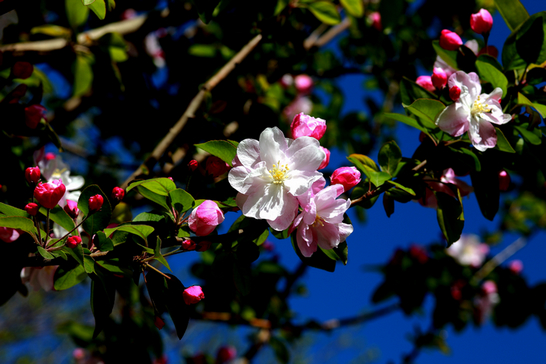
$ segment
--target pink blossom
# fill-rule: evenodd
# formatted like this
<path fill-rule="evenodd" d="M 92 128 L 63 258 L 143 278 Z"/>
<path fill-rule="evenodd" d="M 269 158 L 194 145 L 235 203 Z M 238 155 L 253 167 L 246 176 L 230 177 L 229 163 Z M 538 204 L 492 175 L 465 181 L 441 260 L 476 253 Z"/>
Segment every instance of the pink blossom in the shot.
<path fill-rule="evenodd" d="M 492 27 L 493 23 L 493 19 L 491 15 L 487 10 L 482 8 L 478 13 L 471 15 L 470 22 L 471 29 L 475 32 L 479 34 L 488 34 Z"/>
<path fill-rule="evenodd" d="M 1 240 L 7 243 L 10 243 L 18 239 L 20 235 L 19 231 L 16 229 L 14 229 L 6 227 L 0 227 L 0 240 Z"/>
<path fill-rule="evenodd" d="M 281 231 L 289 227 L 297 213 L 298 205 L 297 197 L 307 192 L 313 183 L 323 176 L 317 169 L 325 158 L 325 154 L 320 148 L 319 142 L 314 138 L 303 136 L 293 140 L 284 137 L 283 132 L 276 128 L 266 128 L 261 134 L 259 140 L 251 139 L 245 139 L 238 145 L 237 154 L 233 162 L 233 167 L 228 176 L 229 184 L 240 193 L 236 197 L 237 204 L 245 216 L 257 219 L 266 219 L 273 229 Z"/>
<path fill-rule="evenodd" d="M 436 120 L 436 124 L 442 130 L 455 137 L 459 136 L 467 132 L 472 143 L 476 149 L 483 152 L 488 148 L 492 148 L 496 145 L 497 139 L 496 131 L 492 124 L 505 124 L 511 120 L 511 114 L 504 114 L 499 102 L 503 92 L 499 87 L 495 88 L 491 94 L 481 94 L 481 87 L 478 75 L 472 72 L 468 74 L 462 71 L 458 71 L 450 76 L 448 83 L 449 87 L 458 86 L 461 90 L 461 94 L 458 100 L 444 109 L 439 115 Z"/>
<path fill-rule="evenodd" d="M 119 187 L 114 187 L 111 193 L 111 197 L 114 201 L 118 202 L 122 201 L 125 195 L 125 191 L 123 188 Z"/>
<path fill-rule="evenodd" d="M 432 82 L 431 76 L 419 76 L 415 81 L 418 85 L 431 92 L 433 92 L 435 91 L 435 87 Z"/>
<path fill-rule="evenodd" d="M 340 167 L 334 171 L 330 178 L 332 185 L 339 184 L 343 185 L 345 192 L 360 183 L 361 179 L 361 174 L 356 167 Z"/>
<path fill-rule="evenodd" d="M 482 285 L 482 294 L 478 296 L 474 299 L 474 304 L 476 319 L 479 324 L 483 323 L 490 315 L 495 305 L 500 302 L 500 298 L 497 292 L 497 287 L 495 281 L 487 280 Z"/>
<path fill-rule="evenodd" d="M 330 152 L 328 149 L 321 146 L 321 150 L 325 153 L 325 157 L 324 159 L 318 168 L 318 170 L 325 168 L 328 166 L 330 159 Z"/>
<path fill-rule="evenodd" d="M 64 207 L 64 211 L 73 219 L 77 218 L 78 214 L 79 214 L 79 210 L 77 206 L 77 202 L 71 200 L 67 200 L 67 204 Z"/>
<path fill-rule="evenodd" d="M 313 86 L 313 81 L 311 77 L 307 75 L 303 74 L 299 75 L 294 78 L 294 84 L 296 89 L 298 93 L 303 94 L 309 94 Z"/>
<path fill-rule="evenodd" d="M 447 82 L 447 76 L 445 72 L 442 68 L 433 68 L 433 73 L 431 77 L 431 81 L 433 85 L 436 89 L 443 89 L 445 86 Z"/>
<path fill-rule="evenodd" d="M 65 194 L 66 190 L 65 186 L 60 179 L 45 183 L 40 182 L 36 187 L 34 191 L 34 196 L 40 205 L 50 209 L 54 208 Z"/>
<path fill-rule="evenodd" d="M 463 43 L 459 35 L 454 32 L 453 32 L 449 30 L 446 29 L 442 30 L 439 42 L 440 46 L 444 49 L 452 51 L 457 50 Z"/>
<path fill-rule="evenodd" d="M 381 31 L 382 30 L 381 15 L 379 12 L 371 12 L 368 17 L 370 20 L 373 28 L 374 28 L 379 31 Z"/>
<path fill-rule="evenodd" d="M 188 223 L 189 227 L 196 235 L 201 236 L 205 236 L 210 234 L 216 227 L 218 225 L 224 221 L 224 216 L 223 212 L 219 209 L 217 204 L 211 200 L 206 200 L 193 210 L 189 218 Z"/>
<path fill-rule="evenodd" d="M 298 196 L 298 200 L 302 207 L 302 213 L 295 218 L 293 228 L 297 227 L 297 231 L 296 238 L 298 246 L 303 256 L 309 257 L 317 250 L 317 246 L 327 250 L 337 247 L 342 242 L 353 232 L 353 226 L 349 224 L 343 223 L 343 216 L 351 204 L 350 200 L 338 199 L 336 198 L 344 192 L 343 186 L 338 184 L 327 187 L 314 194 L 311 188 L 305 195 Z"/>
<path fill-rule="evenodd" d="M 201 287 L 199 286 L 190 286 L 183 291 L 183 298 L 186 304 L 189 305 L 198 303 L 201 300 L 205 298 L 204 294 Z"/>
<path fill-rule="evenodd" d="M 462 235 L 460 239 L 447 248 L 447 253 L 453 257 L 460 265 L 469 265 L 476 268 L 482 265 L 489 251 L 489 245 L 480 242 L 478 236 L 470 234 L 472 235 Z"/>
<path fill-rule="evenodd" d="M 300 112 L 307 114 L 311 113 L 313 106 L 313 104 L 309 97 L 305 96 L 298 95 L 289 105 L 287 105 L 283 111 L 283 115 L 287 121 L 292 120 L 294 115 Z"/>
<path fill-rule="evenodd" d="M 295 116 L 290 126 L 293 139 L 296 139 L 303 136 L 307 136 L 312 137 L 318 140 L 322 138 L 325 133 L 326 129 L 326 121 L 319 118 L 315 118 L 301 112 Z"/>
<path fill-rule="evenodd" d="M 43 267 L 24 267 L 21 272 L 22 283 L 29 283 L 32 288 L 36 291 L 42 289 L 47 292 L 53 290 L 54 290 L 54 276 L 58 266 L 45 266 Z"/>
<path fill-rule="evenodd" d="M 517 275 L 519 275 L 523 269 L 523 264 L 521 260 L 513 260 L 508 263 L 508 269 L 512 272 Z"/>

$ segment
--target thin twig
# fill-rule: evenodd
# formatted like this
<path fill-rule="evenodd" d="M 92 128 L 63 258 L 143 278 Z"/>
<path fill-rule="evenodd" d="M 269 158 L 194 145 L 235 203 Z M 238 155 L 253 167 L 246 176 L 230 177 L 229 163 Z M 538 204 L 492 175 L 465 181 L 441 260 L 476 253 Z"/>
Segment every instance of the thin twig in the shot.
<path fill-rule="evenodd" d="M 147 263 L 144 263 L 145 266 L 149 268 L 150 268 L 163 276 L 168 279 L 170 279 L 172 278 L 167 275 L 163 273 L 151 265 Z"/>
<path fill-rule="evenodd" d="M 190 117 L 194 117 L 194 114 L 200 106 L 208 91 L 209 92 L 233 70 L 257 45 L 262 40 L 262 35 L 258 34 L 248 43 L 206 83 L 192 100 L 183 115 L 171 129 L 146 160 L 120 187 L 126 188 L 129 182 L 139 175 L 146 171 L 151 171 L 156 163 L 165 152 L 182 130 Z"/>
<path fill-rule="evenodd" d="M 527 244 L 527 239 L 521 237 L 513 242 L 494 257 L 483 265 L 481 269 L 477 272 L 475 274 L 472 279 L 476 284 L 482 280 L 494 270 L 498 266 L 521 249 Z"/>
<path fill-rule="evenodd" d="M 411 169 L 413 170 L 411 171 L 417 171 L 422 168 L 422 167 L 426 165 L 427 161 L 428 160 L 425 160 L 423 161 L 415 167 Z"/>
<path fill-rule="evenodd" d="M 350 27 L 351 21 L 349 18 L 345 18 L 342 22 L 331 28 L 324 34 L 313 43 L 309 42 L 304 44 L 305 49 L 310 49 L 314 46 L 319 47 L 319 48 L 330 42 L 331 40 L 344 31 Z"/>

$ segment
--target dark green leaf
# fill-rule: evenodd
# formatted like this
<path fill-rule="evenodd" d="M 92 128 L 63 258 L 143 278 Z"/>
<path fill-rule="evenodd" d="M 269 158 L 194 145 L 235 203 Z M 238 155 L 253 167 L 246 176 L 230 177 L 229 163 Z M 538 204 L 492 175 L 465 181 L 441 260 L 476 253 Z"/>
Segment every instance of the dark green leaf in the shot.
<path fill-rule="evenodd" d="M 440 227 L 447 241 L 448 247 L 459 239 L 464 226 L 464 216 L 462 204 L 460 200 L 460 194 L 458 200 L 442 192 L 434 192 L 438 202 L 437 215 L 437 219 Z"/>
<path fill-rule="evenodd" d="M 105 18 L 106 12 L 106 5 L 105 0 L 96 0 L 91 4 L 89 5 L 89 9 L 93 11 L 99 19 L 103 20 Z"/>
<path fill-rule="evenodd" d="M 45 259 L 49 260 L 54 259 L 54 256 L 41 246 L 37 246 L 37 250 L 40 255 Z"/>
<path fill-rule="evenodd" d="M 546 61 L 546 40 L 544 28 L 545 26 L 546 12 L 539 12 L 530 17 L 513 32 L 506 40 L 502 52 L 502 62 L 505 70 L 523 69 L 527 66 L 529 62 L 540 64 Z M 535 36 L 535 32 L 539 32 Z"/>
<path fill-rule="evenodd" d="M 87 255 L 84 255 L 84 268 L 86 273 L 90 274 L 95 273 L 95 263 L 94 259 Z"/>
<path fill-rule="evenodd" d="M 83 265 L 78 265 L 68 266 L 62 265 L 55 271 L 54 280 L 54 286 L 55 290 L 59 291 L 63 290 L 68 289 L 78 284 L 84 280 L 87 276 Z"/>
<path fill-rule="evenodd" d="M 75 61 L 73 65 L 74 82 L 73 89 L 73 97 L 81 96 L 87 93 L 90 89 L 92 85 L 93 79 L 93 71 L 91 66 L 94 62 L 93 58 L 89 56 L 85 55 L 78 54 Z"/>
<path fill-rule="evenodd" d="M 324 23 L 329 25 L 333 25 L 337 24 L 342 20 L 334 4 L 330 2 L 326 1 L 316 1 L 309 4 L 305 4 L 307 7 L 313 14 L 316 18 Z"/>
<path fill-rule="evenodd" d="M 411 104 L 418 99 L 429 99 L 437 97 L 432 93 L 428 91 L 411 80 L 403 76 L 400 86 L 400 91 L 402 103 L 406 105 L 410 105 Z"/>
<path fill-rule="evenodd" d="M 438 114 L 446 107 L 443 103 L 437 100 L 427 99 L 417 99 L 410 105 L 405 105 L 403 106 L 415 115 L 420 118 L 424 126 L 429 129 L 435 129 L 436 127 L 435 121 Z"/>
<path fill-rule="evenodd" d="M 514 127 L 527 142 L 534 145 L 540 145 L 541 143 L 541 137 L 537 136 L 533 131 L 527 130 L 527 124 L 522 124 L 524 125 L 515 125 Z"/>
<path fill-rule="evenodd" d="M 471 171 L 471 179 L 475 194 L 482 213 L 484 217 L 492 222 L 499 208 L 499 201 L 500 195 L 498 185 L 499 187 L 498 169 L 491 165 L 491 163 L 481 163 L 482 167 L 481 171 Z"/>
<path fill-rule="evenodd" d="M 103 330 L 106 323 L 113 308 L 115 300 L 115 291 L 114 282 L 107 272 L 102 272 L 100 268 L 96 269 L 96 274 L 91 274 L 89 275 L 92 280 L 91 285 L 91 292 L 90 299 L 91 307 L 95 320 L 95 329 L 93 334 L 93 338 L 97 337 L 99 333 Z"/>
<path fill-rule="evenodd" d="M 129 185 L 126 190 L 126 193 L 136 187 L 141 187 L 161 196 L 168 196 L 170 192 L 176 189 L 176 186 L 174 182 L 168 178 L 155 178 L 153 179 L 143 180 L 134 182 Z"/>
<path fill-rule="evenodd" d="M 182 214 L 194 207 L 195 201 L 193 197 L 189 193 L 184 190 L 180 189 L 176 189 L 169 192 L 170 201 L 170 205 L 180 214 Z"/>
<path fill-rule="evenodd" d="M 502 89 L 503 93 L 503 97 L 505 98 L 508 87 L 508 81 L 505 75 L 496 67 L 491 63 L 496 61 L 494 58 L 489 56 L 480 56 L 476 62 L 476 67 L 480 76 L 480 78 L 491 83 L 493 87 L 498 87 Z"/>
<path fill-rule="evenodd" d="M 196 144 L 195 146 L 206 151 L 211 154 L 221 159 L 225 162 L 232 166 L 232 162 L 236 155 L 237 151 L 237 145 L 234 145 L 232 141 L 216 140 L 215 140 L 200 144 Z"/>
<path fill-rule="evenodd" d="M 0 216 L 0 227 L 5 227 L 15 229 L 23 230 L 23 231 L 35 234 L 36 230 L 34 226 L 34 222 L 28 218 L 17 216 Z"/>
<path fill-rule="evenodd" d="M 63 208 L 58 205 L 54 207 L 54 208 L 50 210 L 50 219 L 66 230 L 71 231 L 75 227 L 74 220 L 65 212 Z M 39 211 L 42 215 L 47 216 L 47 208 L 41 207 Z"/>
<path fill-rule="evenodd" d="M 439 44 L 439 40 L 433 40 L 432 44 L 434 49 L 438 56 L 443 60 L 450 66 L 455 69 L 459 69 L 457 62 L 457 55 L 458 51 L 451 51 L 443 49 Z"/>
<path fill-rule="evenodd" d="M 512 147 L 509 142 L 504 135 L 504 134 L 499 128 L 495 127 L 495 128 L 497 135 L 497 143 L 495 147 L 495 149 L 506 152 L 511 153 L 515 153 L 515 151 Z"/>
<path fill-rule="evenodd" d="M 19 209 L 14 207 L 0 202 L 0 213 L 2 213 L 8 216 L 17 216 L 21 217 L 30 218 L 30 215 L 24 210 Z"/>
<path fill-rule="evenodd" d="M 391 176 L 395 176 L 395 172 L 400 161 L 402 157 L 401 151 L 395 141 L 389 141 L 383 145 L 379 151 L 378 160 L 380 166 L 383 172 L 388 172 Z"/>
<path fill-rule="evenodd" d="M 278 361 L 284 364 L 288 363 L 290 359 L 290 354 L 284 341 L 279 338 L 275 336 L 271 336 L 269 339 L 269 344 L 273 350 Z"/>
<path fill-rule="evenodd" d="M 161 244 L 162 242 L 158 235 L 154 251 L 154 255 L 155 259 L 165 266 L 167 268 L 172 271 L 167 261 L 163 256 L 161 252 Z"/>
<path fill-rule="evenodd" d="M 153 227 L 146 225 L 123 225 L 112 228 L 106 229 L 105 228 L 104 232 L 106 236 L 110 236 L 113 232 L 118 231 L 123 231 L 138 236 L 144 240 L 146 246 L 148 246 L 147 237 L 154 231 Z"/>
<path fill-rule="evenodd" d="M 391 113 L 385 113 L 384 116 L 399 121 L 428 134 L 429 129 L 428 129 L 422 125 L 421 125 L 419 121 L 413 118 L 403 114 Z"/>
<path fill-rule="evenodd" d="M 107 251 L 111 251 L 114 249 L 114 245 L 112 240 L 106 236 L 104 232 L 100 231 L 99 232 L 98 231 L 93 239 L 93 242 L 98 249 L 103 252 Z"/>
<path fill-rule="evenodd" d="M 402 190 L 413 196 L 416 196 L 416 194 L 413 190 L 413 189 L 406 187 L 397 182 L 390 180 L 386 182 L 390 184 L 391 184 L 397 188 Z"/>
<path fill-rule="evenodd" d="M 495 0 L 495 4 L 497 9 L 504 19 L 510 30 L 513 31 L 519 26 L 525 22 L 529 17 L 528 13 L 524 6 L 522 5 L 520 0 Z"/>
<path fill-rule="evenodd" d="M 520 57 L 524 60 L 526 64 L 537 63 L 543 63 L 538 60 L 542 50 L 545 45 L 544 40 L 544 21 L 543 17 L 536 17 L 531 23 L 528 29 L 517 37 L 516 42 L 516 48 Z"/>

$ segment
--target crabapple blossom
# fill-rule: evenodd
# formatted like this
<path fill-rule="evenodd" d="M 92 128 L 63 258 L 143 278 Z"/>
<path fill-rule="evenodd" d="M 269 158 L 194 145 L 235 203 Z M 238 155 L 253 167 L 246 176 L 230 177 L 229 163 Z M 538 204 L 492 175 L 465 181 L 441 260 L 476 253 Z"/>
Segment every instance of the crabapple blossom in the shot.
<path fill-rule="evenodd" d="M 498 294 L 496 283 L 491 280 L 487 280 L 482 285 L 482 294 L 474 299 L 474 304 L 477 322 L 481 324 L 489 317 L 491 313 L 493 308 L 496 304 L 500 302 L 500 298 Z"/>
<path fill-rule="evenodd" d="M 219 209 L 217 204 L 211 200 L 206 200 L 193 210 L 188 220 L 188 226 L 196 235 L 201 236 L 205 236 L 210 234 L 216 227 L 218 225 L 224 221 L 224 216 L 223 212 Z"/>
<path fill-rule="evenodd" d="M 295 99 L 291 103 L 285 107 L 283 111 L 283 115 L 287 121 L 290 121 L 296 113 L 301 112 L 307 114 L 311 113 L 313 107 L 313 103 L 309 97 L 300 95 L 297 95 Z"/>
<path fill-rule="evenodd" d="M 432 82 L 431 76 L 419 76 L 416 80 L 415 82 L 420 86 L 429 91 L 434 92 L 435 90 L 435 88 Z"/>
<path fill-rule="evenodd" d="M 476 149 L 483 152 L 488 148 L 492 148 L 496 145 L 497 137 L 495 129 L 491 123 L 496 124 L 505 124 L 511 120 L 511 115 L 503 113 L 499 101 L 503 92 L 499 87 L 495 88 L 491 94 L 481 94 L 481 87 L 478 75 L 473 72 L 468 74 L 463 71 L 458 71 L 450 76 L 448 83 L 449 87 L 457 86 L 462 90 L 459 99 L 452 104 L 448 106 L 440 113 L 435 122 L 440 129 L 455 137 L 459 136 L 468 131 L 469 138 Z"/>
<path fill-rule="evenodd" d="M 272 228 L 281 231 L 289 227 L 296 215 L 298 207 L 298 202 L 296 197 L 306 193 L 313 183 L 321 178 L 322 174 L 316 170 L 325 158 L 325 154 L 320 148 L 319 141 L 306 135 L 294 140 L 285 138 L 281 130 L 275 127 L 265 129 L 260 135 L 259 140 L 251 139 L 245 139 L 238 145 L 237 154 L 233 161 L 234 166 L 229 173 L 228 180 L 232 187 L 239 192 L 236 198 L 237 204 L 245 216 L 257 219 L 266 219 Z"/>
<path fill-rule="evenodd" d="M 63 208 L 66 213 L 73 219 L 77 218 L 79 213 L 79 210 L 77 206 L 77 201 L 67 200 L 67 204 Z"/>
<path fill-rule="evenodd" d="M 470 22 L 471 29 L 475 32 L 479 34 L 488 34 L 492 27 L 493 23 L 493 19 L 491 15 L 488 10 L 482 8 L 478 13 L 471 15 Z"/>
<path fill-rule="evenodd" d="M 301 112 L 295 116 L 290 126 L 293 139 L 296 139 L 302 136 L 307 136 L 312 137 L 318 140 L 322 138 L 326 131 L 326 121 L 319 118 L 315 118 Z"/>
<path fill-rule="evenodd" d="M 482 265 L 489 251 L 489 247 L 486 243 L 481 243 L 478 236 L 472 234 L 468 235 L 462 235 L 458 241 L 454 243 L 447 249 L 447 253 L 462 265 L 469 265 L 473 267 L 478 267 Z"/>
<path fill-rule="evenodd" d="M 330 178 L 332 185 L 339 184 L 343 185 L 345 192 L 360 183 L 361 179 L 361 174 L 356 167 L 340 167 L 333 172 Z"/>
<path fill-rule="evenodd" d="M 297 227 L 296 242 L 303 256 L 309 257 L 316 251 L 318 246 L 323 249 L 328 250 L 336 247 L 348 237 L 353 231 L 353 226 L 349 224 L 343 223 L 343 216 L 351 204 L 350 200 L 338 199 L 336 198 L 344 192 L 344 187 L 339 184 L 329 186 L 319 191 L 315 194 L 311 188 L 306 194 L 297 197 L 304 211 L 294 219 L 293 229 Z"/>
<path fill-rule="evenodd" d="M 452 51 L 457 50 L 463 43 L 459 35 L 456 33 L 446 29 L 445 29 L 441 31 L 441 35 L 439 41 L 439 45 L 444 49 Z"/>
<path fill-rule="evenodd" d="M 36 267 L 24 267 L 21 271 L 21 280 L 23 284 L 29 283 L 35 292 L 41 289 L 47 292 L 53 290 L 54 290 L 54 276 L 56 271 L 59 266 L 57 264 L 52 266 Z"/>
<path fill-rule="evenodd" d="M 183 291 L 183 296 L 184 302 L 188 305 L 195 304 L 199 302 L 201 300 L 205 298 L 204 294 L 201 287 L 199 286 L 190 286 Z"/>
<path fill-rule="evenodd" d="M 51 182 L 44 183 L 40 182 L 36 187 L 34 191 L 34 197 L 40 205 L 50 209 L 54 208 L 59 202 L 66 192 L 66 188 L 62 181 L 59 179 Z"/>

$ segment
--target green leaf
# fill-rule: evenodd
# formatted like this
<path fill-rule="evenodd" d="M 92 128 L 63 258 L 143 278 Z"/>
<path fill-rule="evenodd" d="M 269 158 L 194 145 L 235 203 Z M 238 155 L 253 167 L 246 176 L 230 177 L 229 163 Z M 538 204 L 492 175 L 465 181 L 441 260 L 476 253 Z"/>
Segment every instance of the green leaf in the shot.
<path fill-rule="evenodd" d="M 81 26 L 87 21 L 88 17 L 89 9 L 79 0 L 65 0 L 66 15 L 67 15 L 69 25 L 72 29 L 76 29 Z"/>
<path fill-rule="evenodd" d="M 132 277 L 133 273 L 133 271 L 125 266 L 121 263 L 120 263 L 118 258 L 112 258 L 114 259 L 110 259 L 99 261 L 97 261 L 96 264 L 113 274 L 123 275 L 125 277 Z"/>
<path fill-rule="evenodd" d="M 497 135 L 497 143 L 495 147 L 495 149 L 506 152 L 511 153 L 515 153 L 515 151 L 512 147 L 509 142 L 504 135 L 504 134 L 499 128 L 495 127 L 495 128 Z"/>
<path fill-rule="evenodd" d="M 523 23 L 529 18 L 529 14 L 523 5 L 522 5 L 520 0 L 495 0 L 495 4 L 499 12 L 502 16 L 511 32 L 513 31 L 519 26 Z"/>
<path fill-rule="evenodd" d="M 88 6 L 90 10 L 92 10 L 100 20 L 101 20 L 105 19 L 106 11 L 106 5 L 105 0 L 94 0 L 93 3 Z"/>
<path fill-rule="evenodd" d="M 55 290 L 59 291 L 68 289 L 78 284 L 84 280 L 87 276 L 83 265 L 77 265 L 70 266 L 60 265 L 55 272 L 54 277 L 54 286 Z"/>
<path fill-rule="evenodd" d="M 66 230 L 71 231 L 75 227 L 74 220 L 65 212 L 63 208 L 58 205 L 50 210 L 50 219 Z M 47 209 L 43 207 L 40 207 L 39 211 L 42 215 L 47 216 Z"/>
<path fill-rule="evenodd" d="M 438 202 L 437 215 L 437 219 L 440 227 L 448 243 L 448 247 L 459 239 L 464 226 L 464 216 L 462 204 L 460 201 L 460 192 L 458 198 L 458 200 L 442 192 L 434 192 Z"/>
<path fill-rule="evenodd" d="M 30 32 L 32 34 L 43 34 L 51 36 L 57 38 L 69 38 L 72 33 L 70 29 L 56 25 L 48 24 L 44 25 L 38 26 L 32 28 Z M 70 18 L 68 22 L 72 25 Z M 87 15 L 84 20 L 84 22 L 87 18 Z M 86 9 L 85 6 L 81 8 Z"/>
<path fill-rule="evenodd" d="M 276 16 L 278 15 L 285 9 L 289 2 L 289 0 L 278 0 L 276 5 L 275 10 L 273 15 Z"/>
<path fill-rule="evenodd" d="M 83 264 L 86 273 L 90 274 L 95 273 L 95 263 L 94 259 L 87 255 L 84 255 L 84 266 Z"/>
<path fill-rule="evenodd" d="M 172 271 L 167 261 L 163 256 L 161 252 L 161 244 L 162 242 L 158 235 L 154 251 L 154 256 L 157 261 L 158 261 L 171 271 Z"/>
<path fill-rule="evenodd" d="M 498 186 L 499 186 L 498 168 L 497 168 L 489 163 L 484 163 L 490 161 L 481 161 L 482 168 L 481 171 L 471 171 L 471 180 L 475 195 L 482 213 L 485 218 L 492 222 L 499 208 L 499 201 L 500 195 Z"/>
<path fill-rule="evenodd" d="M 50 260 L 54 259 L 54 256 L 41 246 L 37 246 L 37 250 L 40 255 L 45 259 Z"/>
<path fill-rule="evenodd" d="M 424 126 L 429 129 L 435 129 L 436 127 L 435 121 L 438 114 L 446 107 L 443 103 L 439 101 L 430 99 L 417 99 L 410 105 L 405 105 L 403 106 L 415 115 L 420 118 Z"/>
<path fill-rule="evenodd" d="M 402 158 L 402 154 L 400 149 L 395 141 L 389 141 L 382 146 L 379 151 L 378 160 L 380 166 L 383 172 L 388 172 L 391 176 L 395 176 L 395 172 L 398 166 L 398 164 Z"/>
<path fill-rule="evenodd" d="M 94 62 L 93 58 L 91 57 L 80 54 L 78 54 L 74 63 L 73 66 L 74 83 L 73 88 L 73 96 L 76 97 L 81 96 L 87 93 L 91 88 L 93 81 L 93 71 L 91 66 Z"/>
<path fill-rule="evenodd" d="M 104 232 L 100 231 L 98 231 L 95 236 L 93 240 L 94 245 L 101 251 L 103 252 L 107 251 L 111 251 L 114 249 L 114 245 L 112 240 L 106 236 Z"/>
<path fill-rule="evenodd" d="M 437 96 L 428 91 L 414 82 L 414 81 L 407 78 L 403 76 L 400 86 L 400 91 L 402 102 L 403 104 L 408 105 L 414 102 L 415 100 L 423 98 L 424 99 L 432 99 Z"/>
<path fill-rule="evenodd" d="M 280 363 L 285 364 L 289 363 L 290 357 L 290 353 L 286 345 L 283 340 L 280 339 L 275 336 L 271 336 L 268 343 L 273 350 L 277 359 Z"/>
<path fill-rule="evenodd" d="M 144 240 L 146 246 L 148 246 L 147 237 L 154 231 L 153 227 L 146 225 L 123 225 L 112 228 L 106 229 L 105 228 L 104 232 L 106 236 L 110 236 L 113 232 L 118 231 L 122 231 L 138 236 Z"/>
<path fill-rule="evenodd" d="M 89 275 L 92 280 L 91 285 L 91 290 L 90 301 L 91 307 L 95 320 L 95 327 L 93 335 L 94 340 L 103 329 L 113 308 L 115 301 L 115 291 L 114 282 L 110 276 L 103 272 L 98 268 L 95 273 Z"/>
<path fill-rule="evenodd" d="M 546 106 L 538 103 L 534 103 L 531 101 L 525 96 L 522 93 L 518 92 L 518 100 L 517 98 L 518 105 L 524 105 L 529 106 L 533 108 L 539 112 L 543 118 L 546 117 Z"/>
<path fill-rule="evenodd" d="M 217 140 L 213 140 L 205 143 L 197 144 L 195 146 L 206 151 L 211 154 L 221 159 L 225 162 L 232 166 L 232 162 L 236 155 L 237 151 L 237 145 L 234 145 L 232 141 Z"/>
<path fill-rule="evenodd" d="M 316 18 L 326 24 L 330 25 L 334 25 L 340 23 L 341 18 L 334 4 L 330 2 L 326 1 L 317 1 L 309 4 L 305 4 L 307 8 L 311 11 Z"/>
<path fill-rule="evenodd" d="M 65 260 L 69 259 L 68 258 L 66 254 L 63 250 L 58 250 L 50 252 L 55 258 L 60 257 Z"/>
<path fill-rule="evenodd" d="M 184 190 L 180 189 L 176 189 L 169 192 L 170 201 L 170 205 L 180 214 L 184 213 L 195 206 L 195 201 L 193 197 L 189 193 Z"/>
<path fill-rule="evenodd" d="M 455 69 L 459 69 L 457 62 L 457 55 L 458 51 L 449 51 L 442 48 L 439 44 L 439 40 L 434 40 L 432 43 L 434 49 L 438 56 L 443 60 L 450 66 Z"/>
<path fill-rule="evenodd" d="M 131 183 L 127 188 L 125 192 L 128 192 L 134 188 L 140 186 L 143 188 L 147 189 L 156 194 L 163 196 L 168 196 L 170 191 L 176 190 L 176 186 L 174 182 L 168 178 L 155 178 L 153 179 L 143 180 Z"/>
<path fill-rule="evenodd" d="M 411 117 L 407 116 L 403 114 L 391 113 L 384 113 L 383 115 L 386 117 L 394 119 L 419 130 L 427 134 L 428 134 L 429 130 L 425 126 L 421 125 L 419 121 Z"/>
<path fill-rule="evenodd" d="M 541 138 L 532 131 L 528 130 L 527 129 L 528 124 L 526 122 L 525 124 L 519 125 L 515 125 L 514 127 L 525 140 L 526 141 L 531 144 L 536 145 L 540 145 L 541 143 Z"/>
<path fill-rule="evenodd" d="M 2 213 L 8 216 L 16 216 L 28 218 L 31 216 L 24 210 L 22 210 L 6 204 L 0 202 L 0 213 Z"/>
<path fill-rule="evenodd" d="M 543 11 L 535 14 L 529 18 L 515 30 L 505 41 L 502 52 L 502 62 L 505 70 L 524 69 L 528 64 L 533 63 L 540 64 L 546 61 L 546 37 L 544 36 L 546 24 L 546 12 Z"/>
<path fill-rule="evenodd" d="M 347 12 L 353 16 L 358 18 L 362 17 L 364 13 L 363 2 L 360 0 L 340 0 L 341 5 L 345 8 Z"/>
<path fill-rule="evenodd" d="M 103 230 L 109 224 L 111 216 L 111 206 L 107 195 L 96 185 L 90 185 L 83 190 L 78 201 L 78 209 L 86 216 L 90 216 L 83 222 L 82 226 L 84 230 L 92 236 L 98 231 Z M 103 198 L 103 205 L 99 211 L 89 215 L 89 198 L 95 195 L 101 195 Z"/>
<path fill-rule="evenodd" d="M 15 229 L 23 230 L 23 231 L 35 234 L 36 230 L 34 224 L 34 223 L 31 219 L 18 216 L 2 216 L 0 219 L 0 227 L 5 227 Z"/>
<path fill-rule="evenodd" d="M 487 56 L 480 56 L 476 62 L 476 67 L 480 76 L 480 78 L 491 83 L 493 87 L 500 87 L 503 91 L 503 96 L 505 98 L 508 86 L 508 81 L 505 75 L 492 63 L 497 61 L 493 57 Z"/>
<path fill-rule="evenodd" d="M 192 44 L 188 49 L 188 54 L 193 55 L 191 56 L 199 57 L 212 58 L 216 56 L 218 50 L 216 45 L 206 44 Z"/>
<path fill-rule="evenodd" d="M 413 189 L 406 187 L 402 185 L 401 184 L 391 180 L 390 180 L 386 182 L 390 184 L 391 184 L 397 188 L 402 190 L 408 193 L 413 196 L 416 196 L 416 194 Z"/>
<path fill-rule="evenodd" d="M 367 176 L 374 185 L 378 187 L 382 185 L 387 180 L 391 179 L 391 175 L 386 172 L 382 172 L 378 171 L 378 168 L 374 161 L 368 157 L 364 155 L 356 154 L 352 154 L 346 158 L 353 163 L 357 168 Z"/>
<path fill-rule="evenodd" d="M 73 248 L 63 247 L 63 250 L 67 253 L 79 264 L 83 266 L 84 262 L 84 257 L 83 246 L 79 243 L 77 246 Z"/>

